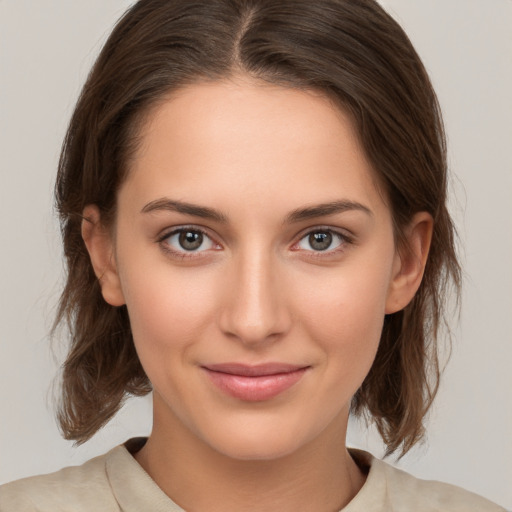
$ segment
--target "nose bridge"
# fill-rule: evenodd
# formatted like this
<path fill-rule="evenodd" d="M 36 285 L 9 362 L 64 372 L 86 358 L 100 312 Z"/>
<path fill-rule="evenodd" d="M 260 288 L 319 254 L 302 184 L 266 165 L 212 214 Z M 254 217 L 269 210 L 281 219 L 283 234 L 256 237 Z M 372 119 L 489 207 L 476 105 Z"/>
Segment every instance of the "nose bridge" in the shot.
<path fill-rule="evenodd" d="M 235 336 L 241 341 L 248 345 L 260 344 L 288 331 L 290 320 L 281 278 L 278 260 L 271 250 L 266 250 L 259 245 L 254 244 L 239 252 L 234 258 L 229 281 L 228 299 L 223 310 L 221 326 L 225 333 Z"/>

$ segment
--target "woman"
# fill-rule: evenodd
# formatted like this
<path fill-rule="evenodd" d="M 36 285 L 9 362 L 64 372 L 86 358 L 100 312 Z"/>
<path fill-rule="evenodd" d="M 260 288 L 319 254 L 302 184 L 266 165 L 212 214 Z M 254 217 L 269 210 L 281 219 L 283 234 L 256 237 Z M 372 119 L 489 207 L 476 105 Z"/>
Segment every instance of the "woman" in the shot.
<path fill-rule="evenodd" d="M 153 390 L 154 424 L 149 440 L 134 440 L 78 468 L 10 484 L 0 492 L 1 510 L 92 510 L 502 510 L 483 499 L 448 485 L 418 481 L 365 454 L 344 447 L 349 412 L 370 415 L 391 452 L 407 452 L 423 436 L 423 419 L 435 396 L 439 374 L 435 345 L 446 285 L 460 283 L 451 221 L 446 209 L 446 163 L 443 131 L 436 98 L 422 64 L 401 28 L 374 2 L 168 1 L 139 1 L 119 22 L 95 65 L 76 108 L 63 149 L 56 187 L 69 272 L 58 319 L 70 321 L 72 343 L 64 370 L 60 422 L 66 438 L 85 442 L 115 414 L 127 394 L 141 395 Z"/>

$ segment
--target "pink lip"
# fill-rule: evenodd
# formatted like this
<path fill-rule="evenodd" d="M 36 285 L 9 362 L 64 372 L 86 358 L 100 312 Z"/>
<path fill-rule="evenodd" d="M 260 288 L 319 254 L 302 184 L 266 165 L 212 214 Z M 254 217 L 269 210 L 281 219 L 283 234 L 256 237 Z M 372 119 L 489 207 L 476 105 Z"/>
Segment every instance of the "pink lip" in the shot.
<path fill-rule="evenodd" d="M 222 391 L 236 398 L 246 401 L 261 401 L 268 400 L 280 394 L 291 387 L 301 379 L 308 367 L 279 363 L 270 363 L 252 366 L 234 363 L 208 365 L 203 367 L 211 381 L 215 385 Z"/>

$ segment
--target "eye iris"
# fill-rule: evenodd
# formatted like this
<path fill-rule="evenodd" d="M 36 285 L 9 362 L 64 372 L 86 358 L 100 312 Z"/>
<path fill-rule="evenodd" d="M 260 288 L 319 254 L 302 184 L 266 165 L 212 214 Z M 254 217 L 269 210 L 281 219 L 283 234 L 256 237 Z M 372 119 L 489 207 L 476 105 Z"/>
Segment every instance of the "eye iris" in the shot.
<path fill-rule="evenodd" d="M 309 242 L 311 247 L 316 250 L 321 251 L 325 250 L 329 248 L 332 242 L 332 234 L 328 232 L 317 232 L 309 235 Z"/>
<path fill-rule="evenodd" d="M 203 239 L 202 233 L 193 231 L 182 231 L 179 236 L 179 243 L 182 248 L 190 251 L 198 249 L 202 245 Z"/>

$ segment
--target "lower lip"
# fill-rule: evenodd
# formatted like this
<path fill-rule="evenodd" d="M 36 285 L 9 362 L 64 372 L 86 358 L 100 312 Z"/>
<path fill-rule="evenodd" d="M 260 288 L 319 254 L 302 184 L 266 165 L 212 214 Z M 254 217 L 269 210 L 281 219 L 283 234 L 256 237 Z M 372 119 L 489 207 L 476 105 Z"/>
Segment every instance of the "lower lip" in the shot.
<path fill-rule="evenodd" d="M 215 386 L 225 393 L 240 400 L 253 402 L 269 400 L 277 396 L 293 386 L 303 377 L 307 368 L 303 368 L 292 372 L 261 376 L 250 376 L 252 377 L 231 374 L 214 371 L 205 368 L 206 373 Z"/>

